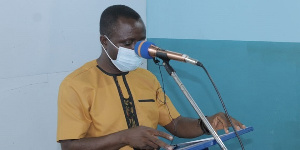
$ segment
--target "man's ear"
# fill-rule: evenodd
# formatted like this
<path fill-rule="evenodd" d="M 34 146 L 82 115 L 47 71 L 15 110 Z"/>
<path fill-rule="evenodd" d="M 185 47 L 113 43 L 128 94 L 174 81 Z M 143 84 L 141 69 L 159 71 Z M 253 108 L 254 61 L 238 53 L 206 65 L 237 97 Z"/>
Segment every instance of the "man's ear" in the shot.
<path fill-rule="evenodd" d="M 107 45 L 107 38 L 105 36 L 101 35 L 100 36 L 100 42 L 105 48 Z"/>

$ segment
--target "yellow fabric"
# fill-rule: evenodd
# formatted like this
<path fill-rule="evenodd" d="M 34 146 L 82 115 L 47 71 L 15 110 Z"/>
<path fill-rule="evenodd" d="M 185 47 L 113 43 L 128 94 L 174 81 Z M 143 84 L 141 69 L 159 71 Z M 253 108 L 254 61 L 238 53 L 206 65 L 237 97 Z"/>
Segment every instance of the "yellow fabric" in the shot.
<path fill-rule="evenodd" d="M 58 115 L 57 140 L 78 139 L 88 137 L 97 137 L 107 135 L 121 130 L 128 129 L 123 109 L 117 88 L 113 76 L 105 73 L 98 68 L 96 60 L 87 63 L 66 77 L 60 86 L 58 100 Z M 164 95 L 159 83 L 154 75 L 145 69 L 139 68 L 125 75 L 129 87 L 133 98 L 139 125 L 150 127 L 156 129 L 158 124 L 164 126 L 171 122 L 172 118 L 178 118 L 179 114 L 167 96 L 166 99 L 167 105 L 163 104 L 164 99 Z M 121 73 L 117 78 L 123 94 L 125 98 L 129 98 Z M 139 100 L 148 100 L 150 99 L 156 100 L 153 102 L 139 102 Z M 122 149 L 133 149 L 128 146 Z"/>

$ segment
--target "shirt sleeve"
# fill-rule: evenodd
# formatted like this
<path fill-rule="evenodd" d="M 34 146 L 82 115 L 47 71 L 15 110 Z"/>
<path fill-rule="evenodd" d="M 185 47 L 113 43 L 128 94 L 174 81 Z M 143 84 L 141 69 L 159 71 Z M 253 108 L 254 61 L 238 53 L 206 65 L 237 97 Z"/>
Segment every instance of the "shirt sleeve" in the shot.
<path fill-rule="evenodd" d="M 159 125 L 164 126 L 168 124 L 174 119 L 175 119 L 180 116 L 179 112 L 176 109 L 169 98 L 163 91 L 158 81 L 156 80 L 157 87 L 157 91 L 156 93 L 158 105 L 159 111 Z"/>
<path fill-rule="evenodd" d="M 85 137 L 85 136 L 90 125 L 91 121 L 88 114 L 88 109 L 84 107 L 83 103 L 80 97 L 80 91 L 79 93 L 73 85 L 72 85 L 70 81 L 64 80 L 60 86 L 58 98 L 58 112 L 57 133 L 57 141 L 63 140 L 74 139 L 79 139 Z"/>

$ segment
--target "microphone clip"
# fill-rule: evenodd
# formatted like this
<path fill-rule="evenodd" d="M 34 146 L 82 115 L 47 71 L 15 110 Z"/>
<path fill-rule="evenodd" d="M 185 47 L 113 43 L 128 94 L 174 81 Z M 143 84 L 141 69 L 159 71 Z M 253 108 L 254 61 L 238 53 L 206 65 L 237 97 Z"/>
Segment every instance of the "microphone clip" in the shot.
<path fill-rule="evenodd" d="M 153 57 L 153 60 L 156 65 L 159 65 L 160 61 L 161 60 L 159 60 L 155 57 Z"/>

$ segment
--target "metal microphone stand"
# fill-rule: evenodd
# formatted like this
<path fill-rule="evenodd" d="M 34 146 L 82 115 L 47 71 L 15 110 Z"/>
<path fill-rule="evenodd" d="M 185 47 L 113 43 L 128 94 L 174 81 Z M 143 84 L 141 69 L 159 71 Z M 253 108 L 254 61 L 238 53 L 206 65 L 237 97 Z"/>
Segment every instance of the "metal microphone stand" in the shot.
<path fill-rule="evenodd" d="M 161 58 L 163 61 L 163 65 L 170 76 L 172 76 L 176 83 L 177 83 L 181 90 L 189 101 L 193 107 L 195 111 L 196 111 L 200 118 L 204 123 L 208 129 L 211 134 L 217 142 L 219 145 L 221 149 L 226 150 L 228 150 L 227 149 L 223 142 L 218 135 L 214 130 L 213 128 L 207 119 L 198 106 L 185 87 L 177 75 L 174 69 L 170 66 L 169 61 L 171 59 L 169 59 L 165 57 L 158 57 Z"/>

